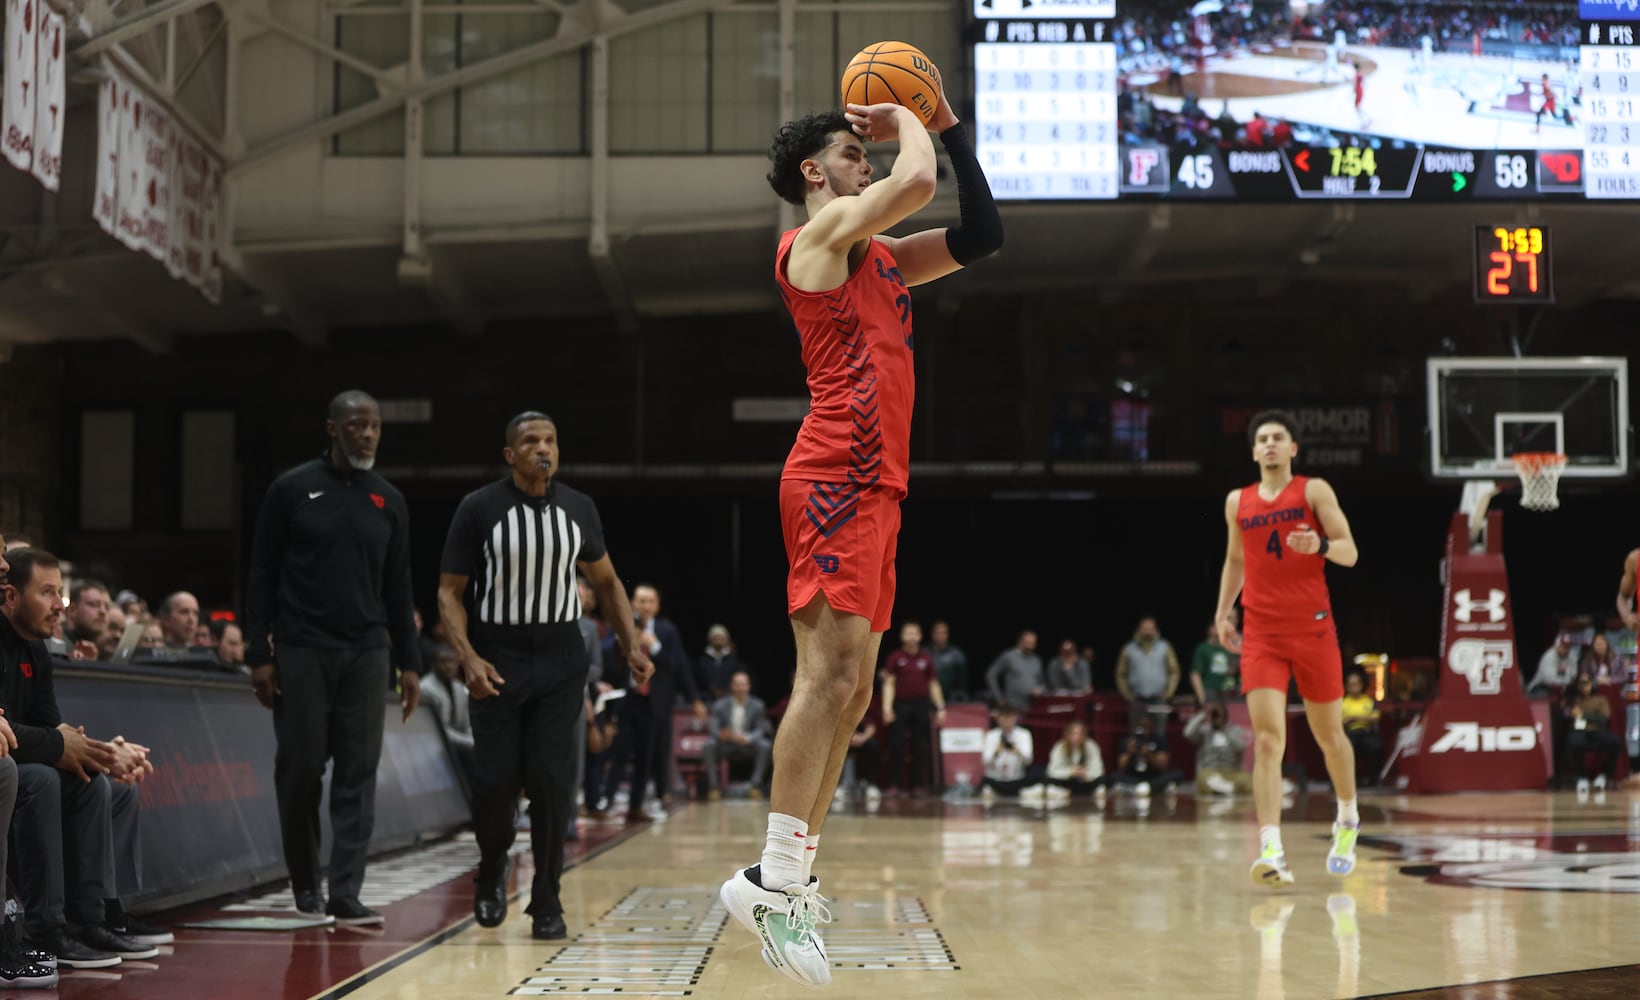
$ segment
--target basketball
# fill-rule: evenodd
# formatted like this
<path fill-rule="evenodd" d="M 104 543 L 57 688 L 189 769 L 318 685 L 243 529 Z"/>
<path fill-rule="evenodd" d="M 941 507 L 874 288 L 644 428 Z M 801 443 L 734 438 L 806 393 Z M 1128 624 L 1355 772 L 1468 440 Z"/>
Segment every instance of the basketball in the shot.
<path fill-rule="evenodd" d="M 850 61 L 843 74 L 841 88 L 843 104 L 867 105 L 888 102 L 895 103 L 913 110 L 926 125 L 931 120 L 939 106 L 941 87 L 938 69 L 922 51 L 906 43 L 897 41 L 881 41 L 863 49 Z"/>

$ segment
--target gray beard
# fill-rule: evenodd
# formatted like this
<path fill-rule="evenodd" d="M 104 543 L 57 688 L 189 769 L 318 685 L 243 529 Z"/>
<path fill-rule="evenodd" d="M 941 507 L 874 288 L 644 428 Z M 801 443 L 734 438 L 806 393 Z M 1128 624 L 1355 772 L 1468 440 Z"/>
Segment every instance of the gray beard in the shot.
<path fill-rule="evenodd" d="M 373 467 L 375 462 L 375 458 L 360 458 L 348 453 L 344 447 L 343 449 L 344 457 L 351 468 L 357 471 L 370 471 Z"/>

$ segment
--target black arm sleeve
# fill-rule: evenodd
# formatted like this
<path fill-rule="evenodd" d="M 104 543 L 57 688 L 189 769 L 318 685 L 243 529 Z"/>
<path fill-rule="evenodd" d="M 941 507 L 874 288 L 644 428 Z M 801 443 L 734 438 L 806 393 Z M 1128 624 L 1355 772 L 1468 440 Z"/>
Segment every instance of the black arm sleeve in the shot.
<path fill-rule="evenodd" d="M 964 266 L 996 252 L 1002 247 L 1004 240 L 1002 221 L 968 135 L 962 124 L 958 123 L 939 135 L 949 156 L 956 179 L 960 214 L 959 224 L 948 229 L 946 235 L 947 246 L 954 260 Z"/>

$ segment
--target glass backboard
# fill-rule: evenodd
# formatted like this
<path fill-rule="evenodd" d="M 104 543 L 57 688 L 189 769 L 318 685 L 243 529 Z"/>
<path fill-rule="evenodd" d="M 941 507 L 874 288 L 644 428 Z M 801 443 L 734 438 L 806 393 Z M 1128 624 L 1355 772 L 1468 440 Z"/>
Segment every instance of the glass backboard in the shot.
<path fill-rule="evenodd" d="M 1629 475 L 1627 359 L 1610 357 L 1500 358 L 1432 358 L 1427 361 L 1431 474 L 1443 479 L 1479 479 L 1515 475 L 1511 455 L 1522 452 L 1559 452 L 1569 456 L 1563 478 L 1617 478 Z"/>

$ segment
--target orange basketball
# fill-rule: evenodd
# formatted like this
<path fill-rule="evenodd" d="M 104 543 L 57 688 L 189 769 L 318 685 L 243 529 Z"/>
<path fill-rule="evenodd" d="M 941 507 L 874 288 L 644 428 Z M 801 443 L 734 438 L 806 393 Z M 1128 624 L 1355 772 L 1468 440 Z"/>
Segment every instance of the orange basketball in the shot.
<path fill-rule="evenodd" d="M 866 105 L 889 102 L 912 109 L 926 125 L 938 109 L 941 90 L 939 71 L 928 57 L 914 46 L 898 41 L 882 41 L 866 47 L 853 58 L 844 71 L 841 88 L 844 104 Z"/>

